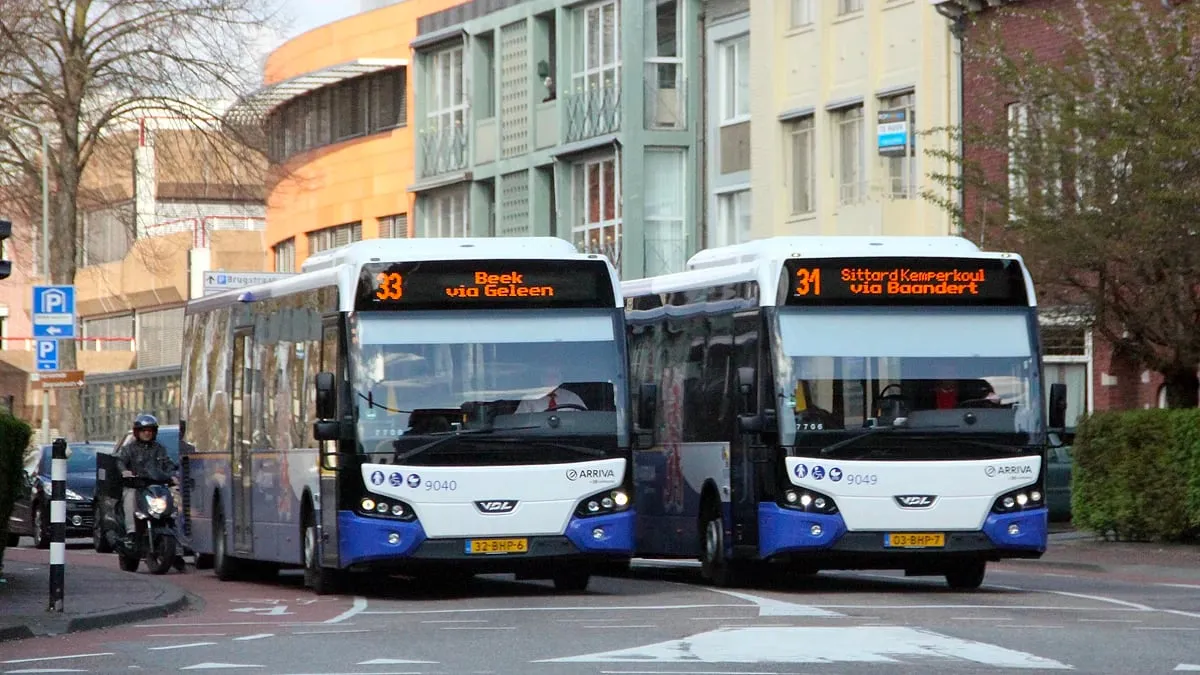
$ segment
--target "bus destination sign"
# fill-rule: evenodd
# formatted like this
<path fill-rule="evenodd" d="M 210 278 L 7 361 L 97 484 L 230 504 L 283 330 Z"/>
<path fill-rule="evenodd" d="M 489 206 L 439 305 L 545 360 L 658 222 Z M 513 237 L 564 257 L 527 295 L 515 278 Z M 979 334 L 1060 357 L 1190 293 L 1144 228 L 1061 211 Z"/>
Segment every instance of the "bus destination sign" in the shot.
<path fill-rule="evenodd" d="M 537 307 L 615 307 L 612 278 L 604 261 L 516 260 L 463 260 L 365 264 L 361 271 L 356 308 L 360 310 L 378 310 Z"/>
<path fill-rule="evenodd" d="M 945 258 L 839 258 L 809 260 L 787 259 L 780 284 L 781 302 L 788 305 L 927 305 L 1023 306 L 1029 303 L 1021 267 L 1016 260 Z"/>

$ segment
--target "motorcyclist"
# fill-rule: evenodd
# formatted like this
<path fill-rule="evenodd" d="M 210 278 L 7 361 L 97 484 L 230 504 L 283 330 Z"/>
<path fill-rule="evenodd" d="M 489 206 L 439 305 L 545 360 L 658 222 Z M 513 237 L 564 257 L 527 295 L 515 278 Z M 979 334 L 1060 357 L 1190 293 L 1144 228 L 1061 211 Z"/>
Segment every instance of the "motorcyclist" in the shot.
<path fill-rule="evenodd" d="M 136 417 L 132 427 L 134 440 L 122 448 L 118 460 L 123 478 L 152 475 L 165 471 L 173 475 L 178 468 L 170 458 L 167 449 L 157 441 L 158 421 L 152 414 L 141 414 Z M 135 515 L 137 503 L 138 488 L 123 487 L 123 505 L 126 541 L 131 541 L 136 531 Z"/>

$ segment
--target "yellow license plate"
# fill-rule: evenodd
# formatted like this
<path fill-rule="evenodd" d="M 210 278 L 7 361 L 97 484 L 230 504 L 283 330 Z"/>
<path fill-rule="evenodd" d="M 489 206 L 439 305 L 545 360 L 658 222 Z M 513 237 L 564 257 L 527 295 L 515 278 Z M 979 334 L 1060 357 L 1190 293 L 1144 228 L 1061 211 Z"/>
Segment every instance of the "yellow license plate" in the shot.
<path fill-rule="evenodd" d="M 509 538 L 507 539 L 475 539 L 466 541 L 466 554 L 503 554 L 528 552 L 528 540 L 524 538 Z"/>
<path fill-rule="evenodd" d="M 886 544 L 889 547 L 902 548 L 939 548 L 945 546 L 945 535 L 942 533 L 892 533 L 887 535 Z"/>

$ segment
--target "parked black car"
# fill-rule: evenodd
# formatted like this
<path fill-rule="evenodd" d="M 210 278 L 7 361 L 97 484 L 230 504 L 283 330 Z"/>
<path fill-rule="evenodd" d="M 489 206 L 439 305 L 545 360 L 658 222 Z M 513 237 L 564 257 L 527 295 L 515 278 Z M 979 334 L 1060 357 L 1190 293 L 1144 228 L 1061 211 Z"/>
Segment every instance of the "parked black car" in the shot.
<path fill-rule="evenodd" d="M 180 452 L 179 448 L 180 434 L 178 425 L 159 426 L 157 441 L 165 447 L 170 458 L 177 466 L 180 462 Z M 101 531 L 103 511 L 104 507 L 100 502 L 95 502 L 92 522 L 94 527 L 93 539 L 94 547 L 97 552 L 106 553 L 112 552 L 112 547 Z M 123 436 L 117 445 L 109 444 L 110 448 L 103 451 L 115 454 L 135 440 L 131 430 Z M 176 504 L 182 504 L 180 492 L 177 487 L 173 489 Z M 93 484 L 96 467 L 93 463 Z"/>
<path fill-rule="evenodd" d="M 36 548 L 49 549 L 50 537 L 51 470 L 52 445 L 44 445 L 34 453 L 24 468 L 24 489 L 14 504 L 10 520 L 7 545 L 16 547 L 20 536 L 32 536 Z M 114 444 L 110 442 L 68 442 L 66 490 L 67 503 L 66 524 L 68 538 L 89 537 L 93 535 L 94 519 L 95 460 L 97 452 L 111 452 Z"/>

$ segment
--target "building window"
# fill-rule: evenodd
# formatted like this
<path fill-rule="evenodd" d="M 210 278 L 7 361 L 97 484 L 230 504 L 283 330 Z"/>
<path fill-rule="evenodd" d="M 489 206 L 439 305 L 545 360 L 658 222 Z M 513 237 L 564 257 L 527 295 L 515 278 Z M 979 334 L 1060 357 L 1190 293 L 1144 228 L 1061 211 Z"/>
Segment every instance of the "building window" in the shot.
<path fill-rule="evenodd" d="M 577 48 L 569 93 L 566 97 L 567 127 L 564 138 L 569 142 L 614 132 L 620 128 L 622 110 L 620 96 L 621 58 L 620 4 L 614 0 L 584 6 L 574 11 Z"/>
<path fill-rule="evenodd" d="M 446 129 L 461 129 L 465 122 L 466 108 L 465 95 L 464 49 L 461 45 L 433 53 L 429 57 L 429 75 L 427 91 L 427 128 L 439 131 Z"/>
<path fill-rule="evenodd" d="M 788 25 L 790 29 L 796 29 L 812 25 L 814 21 L 813 0 L 790 0 L 789 9 L 789 20 Z"/>
<path fill-rule="evenodd" d="M 572 239 L 580 251 L 606 254 L 619 270 L 621 249 L 621 225 L 622 213 L 619 160 L 614 153 L 606 157 L 584 161 L 575 166 L 574 177 L 574 192 L 577 211 L 572 229 Z"/>
<path fill-rule="evenodd" d="M 888 193 L 895 199 L 916 199 L 919 179 L 915 143 L 915 93 L 910 93 L 881 101 L 881 109 L 892 111 L 903 111 L 907 137 L 904 154 L 887 156 L 885 160 L 887 164 L 887 173 L 889 182 Z"/>
<path fill-rule="evenodd" d="M 133 342 L 135 323 L 133 314 L 125 314 L 98 318 L 85 319 L 81 322 L 83 337 L 90 340 L 97 340 L 95 346 L 87 346 L 103 351 L 129 351 Z"/>
<path fill-rule="evenodd" d="M 267 119 L 269 154 L 273 162 L 281 162 L 296 154 L 369 133 L 382 132 L 405 124 L 407 116 L 407 72 L 405 68 L 395 68 L 348 80 L 321 88 L 290 100 L 273 111 Z"/>
<path fill-rule="evenodd" d="M 295 238 L 293 237 L 280 242 L 273 247 L 274 255 L 274 268 L 276 272 L 285 273 L 294 273 L 296 270 L 296 261 Z"/>
<path fill-rule="evenodd" d="M 751 190 L 741 190 L 718 195 L 717 212 L 717 226 L 714 231 L 710 233 L 710 247 L 717 247 L 741 243 L 751 240 Z"/>
<path fill-rule="evenodd" d="M 785 132 L 787 140 L 785 145 L 786 161 L 790 183 L 790 215 L 808 214 L 815 210 L 815 139 L 814 118 L 810 116 L 785 123 Z"/>
<path fill-rule="evenodd" d="M 838 5 L 837 12 L 839 16 L 863 11 L 863 0 L 837 0 Z"/>
<path fill-rule="evenodd" d="M 308 233 L 309 255 L 323 251 L 338 248 L 362 240 L 362 231 L 361 222 L 354 222 L 318 230 Z"/>
<path fill-rule="evenodd" d="M 866 197 L 865 181 L 864 140 L 864 113 L 862 105 L 837 111 L 834 115 L 837 143 L 837 152 L 836 163 L 839 173 L 839 203 L 844 205 L 858 203 Z"/>
<path fill-rule="evenodd" d="M 749 95 L 748 90 L 750 73 L 749 52 L 749 36 L 745 35 L 726 42 L 719 43 L 718 48 L 720 63 L 719 75 L 720 79 L 720 120 L 722 125 L 743 122 L 749 120 Z"/>
<path fill-rule="evenodd" d="M 181 359 L 181 352 L 179 345 L 183 343 L 184 307 L 136 313 L 138 335 L 137 350 L 137 368 L 150 368 L 180 365 Z"/>
<path fill-rule="evenodd" d="M 378 219 L 379 229 L 379 238 L 408 238 L 408 218 L 407 214 L 397 214 Z"/>
<path fill-rule="evenodd" d="M 457 186 L 431 191 L 421 196 L 419 213 L 423 222 L 422 236 L 428 238 L 463 237 L 469 236 L 469 195 L 467 186 L 463 184 Z"/>
<path fill-rule="evenodd" d="M 684 186 L 685 154 L 682 149 L 647 149 L 645 155 L 645 171 L 647 176 L 653 176 L 653 180 L 647 181 L 645 197 L 645 232 L 644 275 L 649 276 L 683 271 L 687 253 L 685 222 L 685 193 Z"/>
<path fill-rule="evenodd" d="M 658 0 L 646 3 L 646 76 L 645 119 L 646 129 L 680 129 L 686 127 L 686 101 L 684 83 L 684 70 L 680 37 L 682 17 L 680 13 L 678 0 Z"/>

